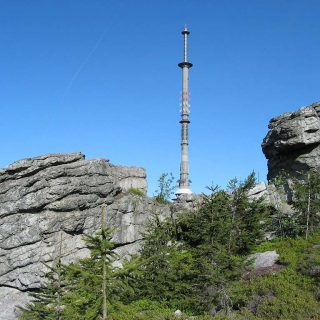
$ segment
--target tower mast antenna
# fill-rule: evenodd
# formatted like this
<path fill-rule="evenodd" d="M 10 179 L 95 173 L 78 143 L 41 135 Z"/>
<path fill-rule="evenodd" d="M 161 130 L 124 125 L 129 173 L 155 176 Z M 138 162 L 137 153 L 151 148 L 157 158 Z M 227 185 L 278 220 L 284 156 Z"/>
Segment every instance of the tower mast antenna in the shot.
<path fill-rule="evenodd" d="M 177 65 L 182 69 L 182 98 L 181 121 L 180 119 L 181 127 L 181 155 L 180 172 L 179 187 L 176 193 L 177 197 L 184 194 L 191 194 L 189 176 L 189 170 L 188 147 L 189 144 L 188 137 L 189 115 L 190 111 L 189 110 L 189 69 L 193 66 L 192 63 L 188 62 L 188 36 L 190 33 L 185 25 L 185 29 L 181 32 L 184 38 L 184 61 Z"/>

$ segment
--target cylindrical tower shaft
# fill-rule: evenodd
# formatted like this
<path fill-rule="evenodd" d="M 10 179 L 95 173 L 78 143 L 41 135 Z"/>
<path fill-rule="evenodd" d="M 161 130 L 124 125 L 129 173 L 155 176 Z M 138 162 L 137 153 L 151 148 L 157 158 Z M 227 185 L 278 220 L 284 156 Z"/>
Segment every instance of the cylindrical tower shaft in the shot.
<path fill-rule="evenodd" d="M 181 154 L 180 173 L 179 188 L 176 193 L 177 195 L 186 194 L 191 194 L 189 176 L 189 170 L 188 147 L 189 144 L 188 137 L 189 115 L 189 69 L 192 65 L 188 60 L 188 36 L 190 33 L 185 26 L 185 28 L 182 32 L 184 39 L 184 62 L 177 64 L 182 70 L 182 98 L 181 121 L 180 119 L 181 127 Z"/>

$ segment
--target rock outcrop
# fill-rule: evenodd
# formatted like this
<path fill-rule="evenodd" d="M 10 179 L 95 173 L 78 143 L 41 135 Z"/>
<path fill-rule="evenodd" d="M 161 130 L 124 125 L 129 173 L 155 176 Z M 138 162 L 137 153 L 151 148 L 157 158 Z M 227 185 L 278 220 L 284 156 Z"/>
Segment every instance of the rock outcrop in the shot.
<path fill-rule="evenodd" d="M 16 318 L 14 311 L 14 304 L 23 304 L 28 300 L 25 291 L 39 287 L 42 282 L 46 269 L 45 264 L 49 264 L 56 260 L 61 250 L 63 263 L 68 263 L 87 255 L 88 251 L 82 239 L 83 234 L 91 234 L 100 227 L 101 219 L 101 207 L 105 206 L 105 219 L 107 225 L 115 227 L 114 239 L 118 244 L 117 252 L 122 257 L 137 252 L 140 246 L 141 238 L 141 233 L 152 212 L 164 216 L 170 215 L 170 206 L 155 204 L 151 198 L 138 196 L 126 191 L 131 188 L 139 189 L 145 193 L 147 188 L 146 173 L 144 168 L 115 166 L 105 159 L 85 160 L 84 155 L 80 153 L 71 154 L 52 154 L 18 161 L 0 171 L 0 319 L 10 320 Z M 8 295 L 14 298 L 8 300 Z M 8 308 L 1 308 L 5 304 Z"/>
<path fill-rule="evenodd" d="M 320 164 L 320 102 L 304 107 L 295 112 L 289 112 L 270 120 L 269 127 L 269 131 L 262 144 L 262 149 L 268 161 L 268 181 L 272 180 L 277 176 L 283 173 L 302 179 L 304 175 L 309 169 L 318 167 Z"/>

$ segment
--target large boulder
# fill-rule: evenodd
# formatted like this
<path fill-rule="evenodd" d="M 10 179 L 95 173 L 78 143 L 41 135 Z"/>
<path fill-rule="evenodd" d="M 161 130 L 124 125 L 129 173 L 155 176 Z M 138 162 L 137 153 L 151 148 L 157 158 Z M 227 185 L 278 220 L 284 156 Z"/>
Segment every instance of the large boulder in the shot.
<path fill-rule="evenodd" d="M 113 240 L 118 243 L 117 251 L 121 258 L 137 252 L 139 250 L 142 237 L 141 233 L 151 214 L 157 214 L 163 217 L 170 215 L 170 206 L 156 204 L 152 199 L 145 196 L 139 196 L 129 192 L 130 188 L 138 189 L 145 194 L 147 189 L 146 174 L 144 168 L 115 166 L 105 159 L 85 160 L 84 154 L 78 153 L 71 154 L 52 154 L 18 161 L 0 171 L 0 306 L 6 304 L 8 309 L 0 307 L 0 319 L 14 319 L 13 306 L 18 303 L 23 304 L 28 300 L 25 291 L 39 287 L 43 281 L 47 265 L 55 261 L 61 253 L 63 263 L 69 263 L 77 259 L 88 255 L 88 250 L 83 240 L 83 234 L 91 234 L 100 228 L 101 220 L 101 209 L 105 206 L 105 221 L 108 226 L 115 228 Z M 9 305 L 13 308 L 8 311 Z"/>
<path fill-rule="evenodd" d="M 279 271 L 284 268 L 284 266 L 277 263 L 277 262 L 279 258 L 279 254 L 275 251 L 265 251 L 265 252 L 253 254 L 248 257 L 247 262 L 248 262 L 250 266 L 248 271 L 243 274 L 243 279 L 246 281 L 256 277 L 260 277 L 266 274 L 275 273 Z"/>
<path fill-rule="evenodd" d="M 265 252 L 253 254 L 250 258 L 253 262 L 253 265 L 255 269 L 257 269 L 271 267 L 276 263 L 279 258 L 279 254 L 275 251 L 265 251 Z"/>
<path fill-rule="evenodd" d="M 262 149 L 268 161 L 268 179 L 269 181 L 282 174 L 287 174 L 301 179 L 309 169 L 318 167 L 320 164 L 320 103 L 318 102 L 302 108 L 295 112 L 289 112 L 279 116 L 270 120 L 268 133 L 264 139 L 262 145 Z"/>

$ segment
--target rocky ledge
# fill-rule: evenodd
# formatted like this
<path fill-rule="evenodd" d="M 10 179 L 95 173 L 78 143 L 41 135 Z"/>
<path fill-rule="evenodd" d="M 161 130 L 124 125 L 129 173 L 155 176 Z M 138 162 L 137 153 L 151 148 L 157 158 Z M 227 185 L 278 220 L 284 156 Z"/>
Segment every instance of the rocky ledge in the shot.
<path fill-rule="evenodd" d="M 115 227 L 114 239 L 118 244 L 117 250 L 120 257 L 137 252 L 140 246 L 142 230 L 151 213 L 156 213 L 165 216 L 171 214 L 168 206 L 155 204 L 153 200 L 147 197 L 140 197 L 127 191 L 131 188 L 139 189 L 145 193 L 147 188 L 146 173 L 143 168 L 133 167 L 114 166 L 105 159 L 98 159 L 86 160 L 84 155 L 80 153 L 70 154 L 51 154 L 18 161 L 5 168 L 0 170 L 0 319 L 10 320 L 17 318 L 14 312 L 16 304 L 23 304 L 28 300 L 25 291 L 39 287 L 42 283 L 46 268 L 45 264 L 49 264 L 56 260 L 61 251 L 63 263 L 67 263 L 87 255 L 88 251 L 82 239 L 83 234 L 91 234 L 99 228 L 101 221 L 101 207 L 105 207 L 106 225 Z"/>
<path fill-rule="evenodd" d="M 288 174 L 301 179 L 309 169 L 318 167 L 320 163 L 320 101 L 309 106 L 302 108 L 295 112 L 289 112 L 270 120 L 268 133 L 264 139 L 262 145 L 262 149 L 268 161 L 268 180 L 271 180 L 282 173 Z"/>

